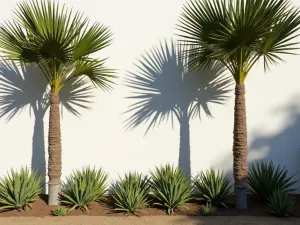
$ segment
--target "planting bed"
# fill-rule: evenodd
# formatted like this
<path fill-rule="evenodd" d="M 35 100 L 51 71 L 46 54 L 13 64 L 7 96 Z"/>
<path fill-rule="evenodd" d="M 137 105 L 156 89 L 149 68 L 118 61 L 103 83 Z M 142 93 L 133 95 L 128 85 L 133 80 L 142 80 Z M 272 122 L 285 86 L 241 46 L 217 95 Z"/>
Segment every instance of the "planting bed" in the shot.
<path fill-rule="evenodd" d="M 228 208 L 218 208 L 216 215 L 219 216 L 237 216 L 241 215 L 254 216 L 273 216 L 267 211 L 268 207 L 260 201 L 258 197 L 254 195 L 248 195 L 248 209 L 244 211 L 240 211 L 235 209 L 233 204 L 234 200 L 233 196 L 230 196 L 228 200 Z M 51 216 L 51 210 L 56 207 L 47 205 L 47 195 L 41 195 L 32 205 L 32 209 L 28 209 L 27 211 L 20 211 L 15 210 L 5 211 L 0 211 L 0 217 L 38 217 Z M 78 216 L 82 215 L 99 216 L 123 216 L 126 214 L 118 212 L 114 212 L 111 202 L 112 197 L 108 197 L 106 201 L 99 204 L 91 205 L 89 209 L 89 213 L 79 210 L 75 210 L 67 214 L 67 216 Z M 201 216 L 201 202 L 191 202 L 187 205 L 190 210 L 183 208 L 179 210 L 175 211 L 173 215 Z M 147 208 L 147 207 L 142 209 L 142 212 L 137 213 L 138 216 L 149 216 L 166 215 L 166 211 L 160 208 L 155 207 Z M 291 213 L 291 216 L 300 217 L 300 195 L 296 195 L 296 205 L 299 207 Z"/>

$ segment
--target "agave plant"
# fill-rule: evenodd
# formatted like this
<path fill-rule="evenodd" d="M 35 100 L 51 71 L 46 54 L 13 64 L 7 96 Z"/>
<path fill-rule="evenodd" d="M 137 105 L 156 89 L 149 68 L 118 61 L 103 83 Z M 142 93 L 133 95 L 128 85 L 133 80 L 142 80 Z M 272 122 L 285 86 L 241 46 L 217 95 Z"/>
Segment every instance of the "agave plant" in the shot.
<path fill-rule="evenodd" d="M 113 187 L 114 190 L 116 194 L 116 195 L 112 197 L 114 198 L 116 207 L 114 211 L 123 211 L 127 213 L 133 213 L 133 214 L 140 209 L 143 205 L 147 205 L 148 203 L 148 199 L 147 199 L 149 192 L 150 187 L 149 182 L 147 176 L 143 177 L 142 174 L 139 174 L 135 172 L 131 172 L 127 174 L 126 173 L 124 179 L 120 178 L 115 187 Z"/>
<path fill-rule="evenodd" d="M 151 184 L 152 190 L 152 194 L 156 200 L 155 205 L 159 205 L 167 208 L 168 215 L 171 215 L 173 213 L 174 209 L 182 207 L 187 208 L 186 203 L 193 198 L 191 197 L 192 191 L 190 179 L 183 173 L 181 169 L 175 168 L 169 164 L 160 167 L 156 167 L 155 171 L 150 171 L 151 177 L 152 179 Z"/>
<path fill-rule="evenodd" d="M 268 204 L 271 209 L 269 211 L 280 217 L 282 217 L 289 216 L 289 212 L 295 209 L 295 205 L 296 203 L 295 198 L 289 195 L 288 191 L 282 190 L 274 190 L 268 199 Z"/>
<path fill-rule="evenodd" d="M 107 184 L 108 176 L 102 169 L 96 170 L 95 168 L 91 169 L 90 167 L 86 167 L 81 170 L 75 170 L 71 176 L 67 177 L 67 181 L 61 195 L 61 203 L 71 207 L 69 212 L 77 208 L 82 209 L 80 210 L 89 212 L 88 207 L 91 204 L 95 203 L 100 200 L 103 199 L 107 191 Z"/>
<path fill-rule="evenodd" d="M 67 213 L 67 208 L 66 208 L 63 206 L 60 205 L 58 206 L 52 210 L 52 215 L 57 216 L 65 216 Z"/>
<path fill-rule="evenodd" d="M 204 173 L 203 171 L 201 172 L 193 179 L 195 187 L 195 193 L 198 198 L 207 202 L 213 205 L 221 205 L 225 207 L 226 207 L 225 201 L 226 197 L 231 194 L 231 191 L 232 185 L 230 185 L 231 179 L 226 175 L 225 177 L 223 171 L 222 172 L 211 169 L 212 170 L 208 170 Z"/>
<path fill-rule="evenodd" d="M 295 175 L 288 176 L 288 171 L 283 166 L 283 168 L 279 165 L 275 168 L 273 162 L 267 163 L 262 161 L 253 163 L 250 167 L 248 181 L 249 186 L 251 187 L 250 192 L 254 194 L 258 194 L 262 200 L 267 202 L 274 190 L 285 190 L 289 192 L 295 190 L 290 188 L 298 181 L 292 180 Z"/>
<path fill-rule="evenodd" d="M 37 170 L 30 171 L 27 167 L 25 168 L 22 167 L 19 172 L 12 169 L 10 174 L 0 179 L 0 202 L 1 206 L 0 209 L 16 209 L 20 211 L 22 209 L 26 209 L 27 207 L 31 207 L 31 203 L 34 202 L 41 191 L 41 182 L 43 178 L 42 176 L 37 176 Z"/>
<path fill-rule="evenodd" d="M 212 204 L 207 203 L 206 205 L 201 207 L 202 212 L 204 216 L 212 216 L 216 214 L 216 209 L 213 205 L 212 207 Z"/>

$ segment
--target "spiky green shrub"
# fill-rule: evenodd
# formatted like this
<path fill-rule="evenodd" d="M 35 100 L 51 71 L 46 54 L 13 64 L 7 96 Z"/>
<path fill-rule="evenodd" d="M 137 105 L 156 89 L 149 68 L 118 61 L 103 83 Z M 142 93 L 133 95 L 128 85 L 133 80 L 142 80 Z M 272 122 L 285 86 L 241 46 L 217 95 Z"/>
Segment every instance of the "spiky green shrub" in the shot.
<path fill-rule="evenodd" d="M 205 204 L 207 205 L 201 207 L 202 213 L 204 216 L 212 216 L 216 214 L 216 208 L 209 203 Z"/>
<path fill-rule="evenodd" d="M 274 190 L 285 190 L 289 192 L 295 190 L 290 187 L 298 181 L 292 181 L 294 176 L 288 176 L 288 171 L 283 166 L 283 168 L 279 165 L 275 168 L 273 162 L 267 163 L 263 161 L 259 161 L 261 162 L 256 162 L 251 165 L 249 169 L 248 179 L 248 183 L 250 187 L 250 192 L 255 193 L 253 194 L 258 194 L 263 201 L 267 202 Z"/>
<path fill-rule="evenodd" d="M 231 180 L 228 176 L 224 176 L 223 170 L 221 173 L 219 170 L 216 171 L 212 169 L 209 170 L 208 170 L 204 173 L 203 171 L 198 174 L 193 180 L 193 181 L 195 188 L 195 195 L 198 199 L 203 200 L 213 205 L 221 205 L 225 207 L 226 207 L 225 199 L 231 194 L 231 189 L 232 185 L 230 185 Z"/>
<path fill-rule="evenodd" d="M 67 208 L 63 207 L 65 206 L 60 206 L 60 205 L 58 206 L 52 210 L 52 214 L 55 216 L 65 216 L 67 213 Z"/>
<path fill-rule="evenodd" d="M 41 186 L 42 186 L 41 182 L 43 178 L 42 176 L 37 176 L 37 170 L 30 171 L 27 167 L 25 168 L 22 167 L 19 172 L 12 169 L 7 175 L 0 179 L 0 205 L 1 205 L 0 209 L 16 209 L 20 211 L 22 209 L 26 209 L 27 207 L 31 207 L 31 203 L 35 201 L 41 191 Z"/>
<path fill-rule="evenodd" d="M 274 190 L 268 199 L 268 204 L 271 210 L 269 210 L 277 216 L 282 217 L 289 216 L 289 212 L 295 209 L 295 205 L 296 203 L 295 198 L 289 195 L 288 191 L 284 190 Z"/>
<path fill-rule="evenodd" d="M 60 202 L 70 207 L 69 212 L 73 210 L 78 208 L 84 211 L 89 212 L 88 207 L 89 205 L 97 202 L 104 198 L 107 191 L 107 185 L 108 175 L 101 169 L 98 170 L 94 168 L 87 167 L 80 170 L 76 170 L 68 177 L 63 189 Z"/>
<path fill-rule="evenodd" d="M 169 164 L 160 167 L 156 167 L 155 171 L 150 171 L 152 182 L 151 180 L 152 193 L 156 202 L 153 204 L 162 206 L 166 208 L 169 215 L 173 213 L 174 209 L 181 207 L 187 208 L 186 205 L 187 202 L 193 198 L 191 198 L 192 192 L 191 183 L 189 179 L 179 168 L 175 168 Z"/>
<path fill-rule="evenodd" d="M 131 172 L 127 174 L 126 173 L 124 178 L 119 178 L 115 187 L 113 187 L 114 190 L 116 195 L 113 196 L 113 197 L 115 201 L 115 211 L 123 211 L 127 213 L 134 213 L 140 209 L 143 205 L 147 205 L 148 203 L 148 199 L 147 199 L 149 192 L 150 185 L 147 176 L 143 177 L 142 174 L 139 174 L 135 172 Z"/>

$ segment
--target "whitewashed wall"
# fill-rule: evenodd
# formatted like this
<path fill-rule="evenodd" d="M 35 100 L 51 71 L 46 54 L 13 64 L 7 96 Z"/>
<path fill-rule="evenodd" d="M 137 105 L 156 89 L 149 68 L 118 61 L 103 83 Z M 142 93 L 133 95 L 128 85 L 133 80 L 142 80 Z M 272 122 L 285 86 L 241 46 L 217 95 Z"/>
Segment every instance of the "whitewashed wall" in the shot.
<path fill-rule="evenodd" d="M 91 110 L 81 111 L 82 116 L 78 118 L 65 112 L 62 122 L 63 166 L 63 176 L 67 175 L 74 169 L 86 165 L 95 165 L 103 167 L 110 175 L 111 180 L 117 178 L 118 174 L 122 175 L 125 171 L 136 170 L 146 173 L 156 165 L 169 162 L 174 164 L 178 163 L 179 143 L 179 128 L 177 123 L 172 129 L 171 124 L 163 123 L 144 136 L 146 125 L 130 131 L 125 131 L 124 124 L 125 117 L 122 113 L 129 107 L 125 97 L 129 95 L 128 91 L 122 84 L 128 71 L 137 72 L 134 64 L 144 51 L 164 40 L 172 37 L 176 40 L 176 31 L 175 26 L 185 0 L 84 0 L 60 0 L 60 2 L 66 2 L 67 6 L 83 11 L 90 17 L 91 21 L 98 21 L 110 26 L 114 34 L 114 44 L 101 54 L 109 57 L 108 66 L 118 69 L 119 80 L 112 93 L 95 92 L 96 98 Z M 246 83 L 247 114 L 249 137 L 249 160 L 262 159 L 271 159 L 277 164 L 285 165 L 291 174 L 300 172 L 300 83 L 299 64 L 300 56 L 285 56 L 286 61 L 265 74 L 261 65 L 257 65 L 248 76 Z M 233 97 L 226 106 L 212 106 L 211 110 L 215 119 L 192 120 L 191 125 L 191 166 L 193 175 L 200 170 L 212 167 L 223 169 L 227 172 L 231 173 L 232 157 L 233 115 Z M 0 118 L 1 155 L 0 166 L 0 175 L 4 175 L 10 167 L 17 168 L 23 165 L 31 165 L 32 141 L 34 118 L 27 109 L 8 122 Z M 1 0 L 0 17 L 1 22 L 12 17 L 13 8 L 18 1 L 14 0 L 7 1 Z M 45 146 L 47 150 L 48 111 L 44 118 L 45 128 Z M 300 0 L 294 3 L 300 6 Z"/>

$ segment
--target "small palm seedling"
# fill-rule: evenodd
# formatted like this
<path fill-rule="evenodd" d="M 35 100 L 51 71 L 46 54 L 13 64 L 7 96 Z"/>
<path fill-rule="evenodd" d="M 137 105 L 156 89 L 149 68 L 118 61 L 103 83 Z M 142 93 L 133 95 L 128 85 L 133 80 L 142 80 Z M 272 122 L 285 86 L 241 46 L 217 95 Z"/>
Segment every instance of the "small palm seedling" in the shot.
<path fill-rule="evenodd" d="M 67 210 L 64 206 L 60 206 L 60 205 L 58 206 L 52 210 L 52 214 L 55 216 L 65 216 L 67 214 Z"/>
<path fill-rule="evenodd" d="M 206 205 L 201 207 L 202 213 L 204 216 L 212 216 L 216 214 L 216 208 L 210 204 L 208 202 Z"/>
<path fill-rule="evenodd" d="M 192 192 L 191 183 L 189 179 L 179 168 L 175 168 L 168 164 L 164 166 L 158 167 L 157 166 L 155 171 L 150 171 L 152 182 L 151 180 L 152 193 L 156 201 L 153 205 L 159 205 L 165 207 L 167 210 L 168 215 L 171 215 L 176 208 L 184 207 L 187 208 L 186 204 L 191 198 Z"/>
<path fill-rule="evenodd" d="M 269 203 L 268 204 L 270 208 L 270 212 L 274 213 L 277 216 L 282 217 L 289 216 L 290 210 L 291 212 L 294 208 L 295 210 L 295 205 L 296 203 L 295 198 L 289 195 L 288 191 L 282 190 L 276 190 L 274 191 L 273 191 L 268 200 Z"/>
<path fill-rule="evenodd" d="M 115 202 L 115 211 L 122 211 L 128 213 L 133 213 L 133 215 L 136 211 L 140 211 L 140 209 L 143 205 L 147 205 L 148 203 L 147 197 L 148 197 L 150 187 L 148 178 L 147 177 L 143 177 L 142 174 L 139 174 L 135 172 L 131 172 L 127 174 L 126 173 L 124 179 L 120 178 L 118 182 L 117 183 L 116 187 L 113 188 L 116 194 L 116 195 L 112 197 L 114 198 Z"/>
<path fill-rule="evenodd" d="M 297 182 L 292 180 L 294 176 L 288 176 L 288 171 L 283 166 L 283 168 L 279 165 L 275 168 L 273 162 L 268 163 L 261 161 L 262 162 L 257 162 L 252 165 L 249 170 L 248 181 L 249 186 L 251 187 L 250 191 L 254 194 L 258 194 L 263 201 L 267 202 L 271 194 L 276 190 L 285 190 L 289 192 L 295 190 L 290 187 Z"/>
<path fill-rule="evenodd" d="M 100 169 L 98 170 L 87 167 L 80 170 L 75 170 L 71 176 L 67 177 L 67 181 L 61 195 L 61 203 L 71 207 L 69 212 L 73 210 L 78 208 L 84 211 L 89 212 L 88 207 L 91 204 L 95 203 L 104 198 L 107 191 L 107 183 L 108 175 Z"/>
<path fill-rule="evenodd" d="M 30 171 L 27 167 L 22 169 L 19 171 L 15 171 L 12 169 L 10 174 L 0 179 L 0 202 L 1 206 L 0 209 L 16 209 L 19 211 L 22 209 L 26 209 L 27 207 L 31 207 L 31 203 L 35 201 L 41 191 L 41 182 L 43 178 L 42 176 L 37 176 L 37 171 L 35 170 Z"/>
<path fill-rule="evenodd" d="M 213 205 L 221 205 L 225 207 L 226 207 L 225 201 L 227 196 L 231 194 L 231 189 L 232 185 L 230 185 L 231 180 L 227 177 L 229 176 L 224 176 L 223 172 L 212 170 L 208 170 L 204 173 L 203 171 L 201 172 L 193 179 L 195 188 L 195 194 L 198 199 L 203 200 Z"/>

